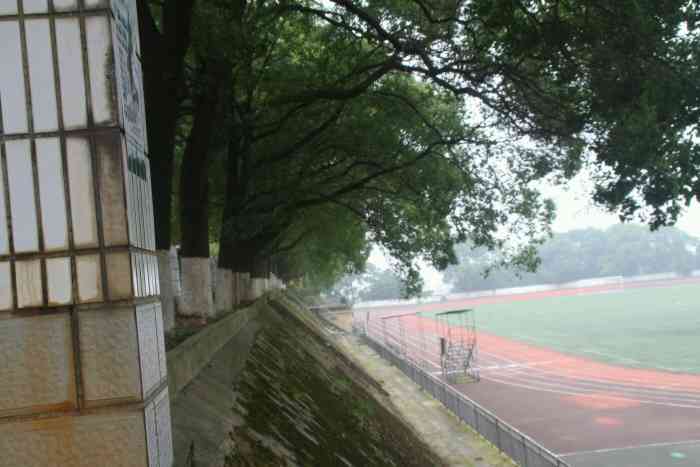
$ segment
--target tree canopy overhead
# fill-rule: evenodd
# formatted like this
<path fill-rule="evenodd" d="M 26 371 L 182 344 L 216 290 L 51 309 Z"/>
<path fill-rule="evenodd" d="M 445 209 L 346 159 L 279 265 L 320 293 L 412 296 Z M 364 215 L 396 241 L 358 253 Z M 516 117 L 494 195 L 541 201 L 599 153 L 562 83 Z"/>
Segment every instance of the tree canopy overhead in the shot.
<path fill-rule="evenodd" d="M 377 61 L 377 69 L 408 72 L 455 94 L 467 96 L 480 110 L 481 124 L 493 125 L 515 137 L 521 136 L 550 145 L 547 151 L 539 151 L 540 170 L 558 167 L 567 172 L 579 166 L 584 154 L 589 154 L 595 163 L 610 169 L 600 173 L 595 198 L 628 218 L 641 212 L 654 227 L 675 221 L 682 204 L 700 196 L 698 137 L 698 2 L 685 0 L 621 0 L 612 2 L 597 0 L 487 0 L 427 2 L 423 0 L 354 2 L 349 0 L 333 0 L 314 6 L 292 6 L 359 36 L 376 46 L 386 59 Z"/>
<path fill-rule="evenodd" d="M 151 156 L 165 177 L 172 177 L 175 153 L 183 157 L 180 189 L 182 241 L 187 255 L 207 255 L 209 239 L 220 241 L 224 266 L 244 271 L 262 258 L 281 257 L 303 262 L 299 251 L 331 252 L 317 245 L 334 243 L 352 233 L 355 254 L 337 256 L 352 265 L 370 240 L 381 244 L 396 258 L 405 279 L 417 280 L 416 258 L 422 255 L 441 270 L 456 260 L 452 246 L 463 241 L 489 249 L 504 249 L 511 264 L 534 268 L 534 247 L 548 236 L 554 206 L 540 196 L 532 183 L 545 177 L 570 178 L 585 162 L 597 167 L 596 199 L 628 217 L 641 213 L 655 226 L 675 221 L 681 205 L 700 195 L 698 148 L 693 137 L 697 127 L 697 3 L 689 0 L 324 0 L 182 0 L 153 4 L 140 0 L 144 57 L 154 57 L 151 66 L 145 65 L 148 113 L 162 116 L 149 120 L 149 136 L 160 144 Z M 171 206 L 171 182 L 154 184 L 154 201 Z M 169 223 L 158 222 L 158 237 L 170 241 Z M 178 152 L 172 126 L 176 124 L 182 143 Z M 339 225 L 319 227 L 320 218 Z M 158 56 L 173 51 L 170 60 Z M 169 86 L 157 88 L 163 78 Z"/>

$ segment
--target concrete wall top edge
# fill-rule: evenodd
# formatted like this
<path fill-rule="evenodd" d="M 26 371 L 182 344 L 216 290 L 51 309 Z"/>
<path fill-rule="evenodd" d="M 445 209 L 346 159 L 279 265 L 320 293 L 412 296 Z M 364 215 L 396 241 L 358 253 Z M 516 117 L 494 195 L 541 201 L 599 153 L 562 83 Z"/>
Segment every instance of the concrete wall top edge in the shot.
<path fill-rule="evenodd" d="M 260 311 L 260 304 L 256 303 L 249 307 L 235 311 L 221 320 L 208 326 L 196 334 L 190 337 L 171 350 L 167 352 L 167 372 L 170 397 L 175 398 L 199 373 L 212 359 L 217 352 L 243 329 L 250 320 L 255 318 Z"/>

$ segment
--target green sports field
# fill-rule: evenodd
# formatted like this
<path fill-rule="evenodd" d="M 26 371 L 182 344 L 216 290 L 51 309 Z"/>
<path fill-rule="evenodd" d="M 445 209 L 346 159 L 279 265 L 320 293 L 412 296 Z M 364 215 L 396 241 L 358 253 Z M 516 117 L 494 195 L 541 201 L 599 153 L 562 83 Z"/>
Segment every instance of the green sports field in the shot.
<path fill-rule="evenodd" d="M 692 284 L 618 291 L 595 294 L 540 298 L 533 300 L 475 306 L 477 328 L 500 336 L 610 363 L 632 367 L 653 368 L 671 371 L 700 374 L 700 285 Z"/>

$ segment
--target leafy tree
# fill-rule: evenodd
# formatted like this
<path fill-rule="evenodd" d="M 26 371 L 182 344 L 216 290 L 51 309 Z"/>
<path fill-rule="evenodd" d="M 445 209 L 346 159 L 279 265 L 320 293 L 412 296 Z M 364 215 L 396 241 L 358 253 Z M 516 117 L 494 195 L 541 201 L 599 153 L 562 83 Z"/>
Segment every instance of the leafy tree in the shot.
<path fill-rule="evenodd" d="M 653 225 L 674 220 L 680 202 L 698 194 L 697 157 L 690 135 L 697 118 L 695 4 L 684 0 L 568 0 L 378 1 L 177 1 L 151 4 L 141 0 L 142 46 L 152 58 L 173 48 L 175 60 L 163 69 L 146 66 L 148 114 L 165 117 L 166 123 L 153 122 L 160 151 L 151 156 L 166 178 L 176 147 L 169 128 L 179 122 L 183 138 L 183 172 L 180 199 L 184 243 L 194 255 L 207 254 L 204 239 L 212 231 L 208 217 L 211 188 L 225 190 L 213 197 L 219 201 L 221 257 L 228 268 L 264 274 L 271 259 L 290 241 L 303 249 L 304 225 L 317 208 L 330 205 L 343 208 L 363 225 L 369 240 L 383 244 L 396 259 L 410 294 L 418 290 L 417 256 L 424 256 L 440 269 L 454 261 L 453 244 L 466 240 L 489 251 L 501 250 L 499 261 L 528 269 L 536 267 L 535 246 L 548 235 L 553 209 L 532 187 L 532 182 L 547 176 L 570 177 L 587 157 L 610 168 L 598 176 L 598 200 L 631 216 L 645 204 L 652 207 Z M 213 153 L 226 158 L 226 180 L 211 187 Z M 153 184 L 157 211 L 171 208 L 168 187 Z M 166 78 L 170 100 L 156 84 Z M 158 222 L 159 233 L 169 224 Z"/>
<path fill-rule="evenodd" d="M 607 89 L 594 104 L 597 116 L 591 127 L 591 133 L 597 135 L 590 145 L 596 154 L 595 162 L 599 167 L 595 199 L 614 210 L 619 208 L 622 219 L 640 218 L 655 227 L 674 223 L 684 207 L 694 199 L 700 199 L 700 147 L 698 143 L 700 91 L 697 78 L 699 69 L 700 37 L 697 20 L 700 9 L 697 1 L 681 2 L 642 2 L 630 5 L 631 9 L 622 17 L 628 24 L 619 35 L 612 36 L 609 40 L 635 50 L 634 54 L 625 57 L 600 53 L 601 66 L 591 78 L 597 89 Z M 650 16 L 637 16 L 636 12 L 646 7 L 648 3 L 658 4 L 661 14 Z M 600 49 L 608 44 L 599 44 Z"/>
<path fill-rule="evenodd" d="M 306 289 L 318 292 L 328 289 L 344 275 L 355 274 L 363 269 L 369 253 L 369 244 L 366 239 L 366 227 L 346 211 L 335 206 L 321 206 L 310 212 L 307 221 L 295 227 L 305 229 L 300 232 L 292 228 L 287 237 L 272 255 L 273 268 L 279 276 L 286 280 L 302 278 Z"/>
<path fill-rule="evenodd" d="M 230 142 L 233 182 L 228 190 L 221 240 L 223 257 L 251 264 L 249 255 L 268 248 L 298 216 L 297 212 L 321 203 L 333 203 L 347 208 L 367 224 L 374 241 L 384 244 L 403 266 L 404 277 L 417 281 L 414 258 L 423 254 L 441 268 L 453 261 L 451 249 L 453 242 L 470 234 L 479 244 L 500 245 L 494 234 L 507 217 L 521 218 L 519 227 L 536 233 L 549 217 L 550 206 L 542 203 L 522 178 L 509 186 L 507 182 L 516 178 L 494 168 L 482 171 L 476 166 L 498 158 L 492 149 L 494 142 L 472 125 L 464 126 L 465 112 L 449 94 L 416 81 L 401 73 L 372 78 L 361 91 L 328 83 L 326 88 L 296 90 L 295 85 L 314 80 L 308 77 L 345 76 L 362 77 L 362 72 L 374 68 L 375 53 L 352 33 L 339 34 L 336 28 L 303 22 L 290 32 L 282 27 L 278 41 L 285 45 L 269 51 L 271 59 L 258 63 L 257 80 L 243 80 L 253 88 L 244 88 L 234 105 L 236 115 L 248 115 L 247 121 L 236 116 L 231 132 L 238 140 Z M 314 37 L 330 47 L 309 47 Z M 306 79 L 280 81 L 278 77 L 305 77 Z M 492 198 L 491 204 L 480 201 L 485 195 Z M 265 93 L 260 89 L 273 82 Z M 297 61 L 283 59 L 291 54 Z M 480 209 L 465 209 L 472 204 Z M 307 34 L 299 34 L 300 26 Z"/>

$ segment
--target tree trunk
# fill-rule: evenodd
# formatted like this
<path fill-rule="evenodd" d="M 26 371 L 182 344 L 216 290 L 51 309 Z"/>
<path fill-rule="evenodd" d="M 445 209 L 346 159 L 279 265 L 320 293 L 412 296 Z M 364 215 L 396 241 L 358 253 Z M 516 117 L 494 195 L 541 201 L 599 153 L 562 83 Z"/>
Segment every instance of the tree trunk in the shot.
<path fill-rule="evenodd" d="M 236 305 L 250 301 L 249 286 L 248 284 L 253 261 L 253 250 L 251 245 L 233 238 L 222 235 L 221 239 L 219 257 L 219 267 L 230 270 L 234 281 L 233 303 Z"/>
<path fill-rule="evenodd" d="M 173 247 L 168 251 L 158 251 L 158 266 L 160 281 L 160 296 L 162 305 L 164 329 L 167 332 L 171 331 L 175 325 L 175 313 L 177 304 L 180 298 L 180 287 L 179 280 L 180 274 L 177 253 Z"/>
<path fill-rule="evenodd" d="M 162 33 L 158 29 L 147 0 L 137 0 L 141 43 L 145 101 L 151 170 L 154 175 L 152 182 L 152 192 L 154 207 L 156 250 L 168 251 L 171 244 L 172 195 L 175 137 L 184 80 L 184 59 L 190 44 L 191 19 L 194 0 L 183 0 L 164 2 L 161 21 Z"/>
<path fill-rule="evenodd" d="M 214 64 L 207 67 L 205 89 L 197 100 L 192 127 L 183 156 L 180 177 L 181 256 L 186 257 L 194 257 L 209 258 L 209 173 L 210 157 L 214 134 L 221 108 L 220 102 L 226 75 L 224 65 Z"/>
<path fill-rule="evenodd" d="M 220 267 L 228 269 L 240 273 L 249 273 L 253 270 L 254 252 L 254 245 L 250 242 L 228 238 L 220 244 Z"/>
<path fill-rule="evenodd" d="M 180 178 L 180 201 L 181 247 L 183 286 L 183 305 L 180 311 L 183 315 L 202 317 L 210 316 L 213 310 L 211 269 L 209 265 L 209 164 L 215 126 L 219 117 L 220 100 L 226 76 L 225 70 L 220 64 L 215 64 L 206 70 L 206 82 L 204 90 L 197 100 L 192 127 L 184 153 Z"/>
<path fill-rule="evenodd" d="M 269 266 L 267 259 L 257 258 L 261 253 L 278 235 L 273 232 L 267 232 L 250 239 L 242 239 L 238 237 L 241 233 L 233 231 L 229 226 L 231 221 L 237 216 L 244 205 L 246 195 L 251 188 L 252 181 L 249 175 L 249 169 L 251 161 L 250 144 L 250 136 L 246 131 L 246 122 L 237 114 L 238 122 L 236 133 L 232 137 L 228 147 L 227 174 L 224 208 L 222 214 L 222 228 L 220 234 L 219 267 L 233 271 L 236 288 L 234 303 L 247 302 L 257 299 L 268 286 L 267 281 L 269 277 Z"/>
<path fill-rule="evenodd" d="M 252 253 L 249 245 L 239 239 L 239 233 L 234 231 L 230 226 L 230 222 L 235 219 L 243 206 L 247 191 L 250 187 L 249 180 L 249 171 L 251 143 L 250 134 L 246 130 L 246 121 L 236 112 L 233 117 L 238 121 L 229 142 L 227 156 L 225 198 L 222 213 L 220 237 L 220 250 L 219 263 L 220 267 L 230 269 L 236 272 L 250 272 L 252 265 Z"/>
<path fill-rule="evenodd" d="M 178 311 L 180 315 L 191 318 L 206 319 L 213 315 L 214 309 L 212 291 L 212 278 L 209 258 L 193 257 L 181 257 L 181 268 L 182 288 L 180 305 Z"/>
<path fill-rule="evenodd" d="M 230 269 L 217 267 L 216 271 L 215 290 L 215 308 L 217 313 L 231 311 L 235 303 L 234 288 L 234 272 Z"/>
<path fill-rule="evenodd" d="M 268 257 L 261 255 L 256 255 L 253 261 L 253 265 L 250 276 L 251 277 L 250 292 L 250 297 L 253 301 L 259 298 L 265 293 L 267 287 L 268 269 Z"/>
<path fill-rule="evenodd" d="M 175 141 L 179 110 L 183 93 L 185 56 L 190 45 L 190 33 L 192 12 L 194 0 L 171 1 L 163 3 L 160 32 L 153 16 L 148 0 L 138 0 L 139 31 L 143 66 L 144 97 L 145 101 L 148 145 L 148 155 L 153 175 L 151 184 L 154 212 L 155 244 L 159 261 L 161 298 L 166 332 L 174 328 L 176 303 L 180 303 L 180 288 L 174 286 L 170 273 L 172 258 L 170 249 L 172 244 L 172 205 Z"/>
<path fill-rule="evenodd" d="M 251 273 L 251 277 L 254 278 L 264 279 L 268 277 L 268 266 L 269 262 L 267 257 L 262 255 L 255 255 L 253 262 L 253 267 Z"/>

